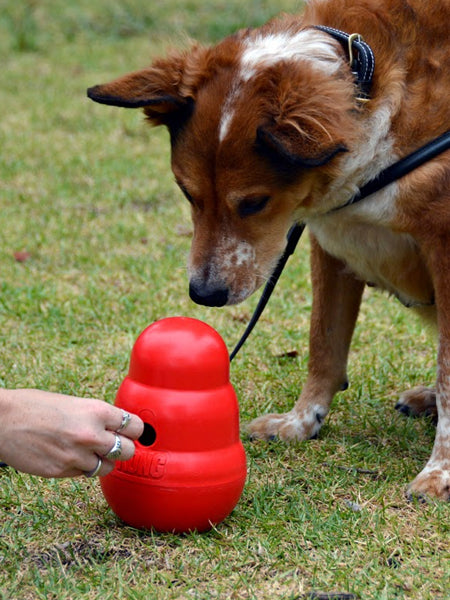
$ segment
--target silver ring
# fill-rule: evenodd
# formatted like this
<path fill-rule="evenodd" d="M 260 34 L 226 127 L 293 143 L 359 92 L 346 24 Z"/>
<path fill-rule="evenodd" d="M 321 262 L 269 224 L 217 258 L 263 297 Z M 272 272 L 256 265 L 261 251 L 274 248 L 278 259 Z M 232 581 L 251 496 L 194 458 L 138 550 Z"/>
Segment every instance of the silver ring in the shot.
<path fill-rule="evenodd" d="M 119 435 L 115 434 L 115 441 L 113 446 L 110 451 L 106 454 L 105 453 L 104 457 L 109 460 L 114 460 L 119 458 L 121 454 L 122 450 L 122 445 L 121 440 Z"/>
<path fill-rule="evenodd" d="M 91 478 L 97 476 L 101 468 L 102 464 L 102 460 L 98 455 L 98 462 L 95 468 L 90 471 L 85 471 L 84 474 L 87 478 Z"/>
<path fill-rule="evenodd" d="M 116 431 L 119 432 L 126 428 L 129 423 L 131 420 L 131 414 L 126 411 L 122 409 L 122 420 L 120 425 Z"/>

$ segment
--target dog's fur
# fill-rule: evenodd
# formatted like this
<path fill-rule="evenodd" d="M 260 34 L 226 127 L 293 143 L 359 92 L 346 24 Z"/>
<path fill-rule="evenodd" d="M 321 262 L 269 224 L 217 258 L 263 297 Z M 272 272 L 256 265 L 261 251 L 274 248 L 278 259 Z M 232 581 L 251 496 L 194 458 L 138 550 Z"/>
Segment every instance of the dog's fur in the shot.
<path fill-rule="evenodd" d="M 360 203 L 335 212 L 329 211 L 345 203 L 361 186 L 388 165 L 446 131 L 450 125 L 448 24 L 450 20 L 450 0 L 312 0 L 301 17 L 283 16 L 258 29 L 243 30 L 208 49 L 199 45 L 155 61 L 150 67 L 88 90 L 89 96 L 98 102 L 131 108 L 142 107 L 151 123 L 167 125 L 171 135 L 173 172 L 192 207 L 194 234 L 189 263 L 191 297 L 197 302 L 212 305 L 240 303 L 268 279 L 284 248 L 287 231 L 295 221 L 306 221 L 311 234 L 312 251 L 311 262 L 314 300 L 311 321 L 309 371 L 301 396 L 290 413 L 258 417 L 248 426 L 253 437 L 303 440 L 317 435 L 335 393 L 345 385 L 347 356 L 365 284 L 373 284 L 395 295 L 405 304 L 436 318 L 439 334 L 437 389 L 417 388 L 402 395 L 398 407 L 404 412 L 420 413 L 437 407 L 438 421 L 434 447 L 428 463 L 410 486 L 411 493 L 450 499 L 450 173 L 448 152 Z M 360 102 L 344 49 L 333 37 L 312 27 L 317 24 L 361 34 L 374 52 L 376 63 L 370 102 Z"/>

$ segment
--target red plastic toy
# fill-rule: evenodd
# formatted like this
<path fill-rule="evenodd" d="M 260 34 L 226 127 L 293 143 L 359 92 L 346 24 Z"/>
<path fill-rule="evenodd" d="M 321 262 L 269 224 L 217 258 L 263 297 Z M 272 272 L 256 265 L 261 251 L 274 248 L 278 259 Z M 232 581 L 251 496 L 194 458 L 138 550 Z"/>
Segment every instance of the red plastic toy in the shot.
<path fill-rule="evenodd" d="M 228 516 L 238 502 L 243 489 L 247 473 L 245 452 L 239 436 L 239 419 L 236 395 L 229 379 L 229 357 L 227 349 L 220 335 L 208 325 L 198 320 L 182 317 L 172 317 L 155 322 L 140 334 L 132 350 L 128 375 L 118 390 L 115 405 L 140 416 L 145 424 L 144 433 L 136 443 L 136 451 L 132 460 L 116 462 L 115 470 L 101 479 L 102 491 L 109 505 L 122 520 L 131 526 L 169 532 L 205 531 Z"/>

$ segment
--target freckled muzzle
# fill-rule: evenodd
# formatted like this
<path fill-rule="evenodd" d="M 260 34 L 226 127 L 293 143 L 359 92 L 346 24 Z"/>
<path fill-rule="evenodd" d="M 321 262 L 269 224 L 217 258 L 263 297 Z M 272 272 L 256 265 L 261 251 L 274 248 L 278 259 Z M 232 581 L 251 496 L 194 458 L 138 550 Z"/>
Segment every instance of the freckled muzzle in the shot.
<path fill-rule="evenodd" d="M 255 259 L 255 252 L 251 245 L 244 241 L 236 239 L 228 233 L 223 235 L 206 249 L 204 247 L 191 249 L 191 254 L 188 269 L 190 277 L 189 290 L 190 298 L 197 304 L 212 307 L 219 307 L 239 303 L 251 294 L 255 289 L 255 273 L 257 266 Z M 199 253 L 208 255 L 208 260 L 194 260 Z"/>

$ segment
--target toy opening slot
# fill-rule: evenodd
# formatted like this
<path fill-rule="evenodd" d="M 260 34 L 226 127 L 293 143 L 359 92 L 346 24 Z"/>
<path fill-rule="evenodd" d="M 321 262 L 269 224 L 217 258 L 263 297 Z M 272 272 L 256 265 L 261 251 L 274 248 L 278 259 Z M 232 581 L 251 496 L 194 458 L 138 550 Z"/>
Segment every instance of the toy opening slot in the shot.
<path fill-rule="evenodd" d="M 142 445 L 148 447 L 154 444 L 156 440 L 156 431 L 153 426 L 148 423 L 144 422 L 144 430 L 142 434 L 137 441 Z"/>

